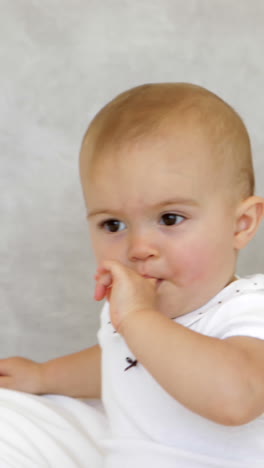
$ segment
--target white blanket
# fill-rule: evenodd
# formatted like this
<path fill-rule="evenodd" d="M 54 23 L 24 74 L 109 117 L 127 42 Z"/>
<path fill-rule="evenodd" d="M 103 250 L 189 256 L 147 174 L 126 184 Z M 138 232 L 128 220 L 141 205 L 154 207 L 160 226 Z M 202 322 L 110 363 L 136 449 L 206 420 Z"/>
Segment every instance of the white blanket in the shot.
<path fill-rule="evenodd" d="M 107 422 L 103 409 L 98 402 L 94 401 L 85 402 L 67 397 L 55 395 L 36 396 L 4 389 L 0 389 L 0 468 L 101 468 L 103 463 L 103 454 L 100 442 L 108 432 Z"/>

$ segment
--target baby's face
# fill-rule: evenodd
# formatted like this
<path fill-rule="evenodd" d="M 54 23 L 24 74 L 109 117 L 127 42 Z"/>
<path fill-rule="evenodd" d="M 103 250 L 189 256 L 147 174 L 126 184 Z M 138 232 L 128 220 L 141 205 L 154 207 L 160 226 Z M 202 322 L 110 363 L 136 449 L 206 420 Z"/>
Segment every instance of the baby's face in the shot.
<path fill-rule="evenodd" d="M 87 205 L 91 237 L 98 264 L 107 259 L 114 259 L 144 275 L 162 280 L 158 289 L 159 310 L 170 318 L 187 313 L 203 305 L 232 280 L 235 271 L 236 255 L 233 242 L 235 227 L 235 206 L 224 197 L 220 179 L 210 155 L 210 149 L 199 136 L 192 138 L 188 135 L 182 135 L 177 139 L 177 144 L 164 141 L 134 145 L 121 149 L 117 152 L 108 152 L 95 166 L 88 180 L 82 173 L 82 182 Z"/>

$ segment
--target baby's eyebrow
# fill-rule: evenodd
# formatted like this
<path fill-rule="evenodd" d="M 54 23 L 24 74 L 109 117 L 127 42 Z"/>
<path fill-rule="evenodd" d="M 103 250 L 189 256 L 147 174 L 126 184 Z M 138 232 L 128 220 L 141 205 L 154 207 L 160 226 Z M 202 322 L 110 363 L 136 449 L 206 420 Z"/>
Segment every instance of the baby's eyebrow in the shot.
<path fill-rule="evenodd" d="M 111 215 L 114 215 L 116 213 L 117 216 L 117 212 L 114 210 L 100 209 L 102 210 L 97 209 L 99 210 L 92 210 L 88 212 L 87 213 L 86 217 L 87 219 L 93 217 L 93 216 L 102 215 L 109 215 L 107 214 L 110 213 L 111 210 Z"/>
<path fill-rule="evenodd" d="M 161 207 L 171 205 L 178 205 L 198 206 L 199 204 L 197 200 L 191 198 L 187 198 L 180 197 L 176 198 L 164 200 L 156 205 L 154 206 L 159 207 Z"/>
<path fill-rule="evenodd" d="M 155 204 L 151 205 L 150 208 L 153 209 L 160 209 L 164 207 L 167 207 L 171 205 L 186 206 L 198 206 L 199 204 L 196 200 L 189 198 L 180 198 L 179 196 L 179 198 L 163 200 L 162 202 Z M 103 215 L 101 214 L 107 215 L 109 212 L 112 215 L 120 216 L 120 212 L 116 210 L 100 209 L 96 209 L 98 210 L 92 210 L 87 213 L 87 218 L 90 218 L 97 215 Z"/>
<path fill-rule="evenodd" d="M 107 215 L 108 211 L 109 210 L 103 209 L 101 210 L 92 210 L 89 212 L 87 212 L 87 216 L 85 217 L 90 218 L 94 216 L 103 214 L 106 215 Z M 111 213 L 114 214 L 115 212 L 115 210 L 111 210 Z"/>

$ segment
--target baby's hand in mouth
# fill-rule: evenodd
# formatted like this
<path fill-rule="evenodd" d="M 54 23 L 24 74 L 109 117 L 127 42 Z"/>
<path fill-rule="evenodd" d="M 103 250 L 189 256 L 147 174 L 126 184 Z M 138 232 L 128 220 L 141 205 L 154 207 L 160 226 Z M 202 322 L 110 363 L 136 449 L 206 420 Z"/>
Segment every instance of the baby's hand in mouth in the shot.
<path fill-rule="evenodd" d="M 95 294 L 94 296 L 97 301 L 107 298 L 110 303 L 110 310 L 112 325 L 118 330 L 125 319 L 132 315 L 145 309 L 152 309 L 156 308 L 157 302 L 157 289 L 162 280 L 148 275 L 141 275 L 135 271 L 117 261 L 110 260 L 102 263 L 97 272 L 95 277 L 96 281 Z"/>

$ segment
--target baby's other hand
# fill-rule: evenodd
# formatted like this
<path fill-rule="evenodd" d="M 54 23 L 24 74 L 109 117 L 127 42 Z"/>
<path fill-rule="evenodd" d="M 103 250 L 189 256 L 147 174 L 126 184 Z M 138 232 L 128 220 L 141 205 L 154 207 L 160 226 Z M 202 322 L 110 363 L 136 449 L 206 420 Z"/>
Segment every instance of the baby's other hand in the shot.
<path fill-rule="evenodd" d="M 132 314 L 145 310 L 153 309 L 157 307 L 157 296 L 156 292 L 157 280 L 143 277 L 133 270 L 116 261 L 105 261 L 98 270 L 95 278 L 97 282 L 95 292 L 95 299 L 100 300 L 107 298 L 110 303 L 110 311 L 112 323 L 116 330 L 121 332 L 120 329 L 124 322 Z"/>
<path fill-rule="evenodd" d="M 38 394 L 42 393 L 42 368 L 41 364 L 40 364 L 28 359 L 20 357 L 13 357 L 9 358 L 0 360 L 0 387 L 29 393 Z"/>

